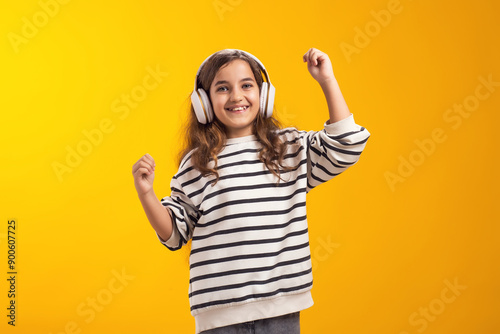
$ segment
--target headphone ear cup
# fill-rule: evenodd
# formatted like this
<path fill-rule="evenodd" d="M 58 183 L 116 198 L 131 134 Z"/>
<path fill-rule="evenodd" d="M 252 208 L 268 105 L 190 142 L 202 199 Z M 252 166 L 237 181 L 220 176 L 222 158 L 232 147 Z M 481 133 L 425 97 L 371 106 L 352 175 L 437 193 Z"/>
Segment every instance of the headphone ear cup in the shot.
<path fill-rule="evenodd" d="M 203 110 L 202 103 L 199 94 L 196 90 L 194 90 L 191 95 L 191 101 L 193 109 L 199 123 L 204 124 L 206 124 L 206 119 L 205 114 Z"/>
<path fill-rule="evenodd" d="M 266 105 L 268 90 L 268 86 L 267 82 L 263 82 L 261 87 L 260 96 L 260 113 L 265 117 L 266 117 L 267 111 Z"/>
<path fill-rule="evenodd" d="M 271 117 L 273 113 L 275 94 L 275 87 L 270 83 L 269 82 L 268 93 L 268 98 L 267 107 L 267 111 L 265 116 L 269 118 L 270 117 Z"/>
<path fill-rule="evenodd" d="M 205 124 L 210 123 L 213 119 L 213 113 L 210 101 L 205 91 L 201 88 L 197 89 L 199 90 L 194 90 L 191 95 L 191 100 L 194 111 L 196 116 L 198 120 L 201 124 Z"/>
<path fill-rule="evenodd" d="M 198 89 L 201 99 L 202 103 L 205 108 L 207 119 L 207 123 L 209 123 L 213 121 L 214 115 L 212 108 L 211 102 L 207 94 L 204 89 L 200 88 Z"/>
<path fill-rule="evenodd" d="M 275 89 L 273 85 L 263 81 L 262 85 L 260 99 L 260 108 L 262 115 L 266 118 L 268 118 L 272 116 L 273 110 L 275 93 Z"/>

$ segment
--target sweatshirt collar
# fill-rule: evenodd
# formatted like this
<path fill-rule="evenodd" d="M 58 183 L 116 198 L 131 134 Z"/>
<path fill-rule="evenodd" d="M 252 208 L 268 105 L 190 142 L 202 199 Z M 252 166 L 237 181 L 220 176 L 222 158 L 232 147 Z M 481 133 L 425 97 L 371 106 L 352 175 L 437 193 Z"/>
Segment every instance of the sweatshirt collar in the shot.
<path fill-rule="evenodd" d="M 238 144 L 240 143 L 253 141 L 257 141 L 257 138 L 254 134 L 246 136 L 233 138 L 227 138 L 226 141 L 226 145 Z"/>

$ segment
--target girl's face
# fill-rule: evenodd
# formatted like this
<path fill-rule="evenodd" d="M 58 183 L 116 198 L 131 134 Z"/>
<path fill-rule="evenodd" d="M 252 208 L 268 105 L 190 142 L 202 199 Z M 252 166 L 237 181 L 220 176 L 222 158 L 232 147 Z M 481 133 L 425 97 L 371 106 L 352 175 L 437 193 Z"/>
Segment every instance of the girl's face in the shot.
<path fill-rule="evenodd" d="M 250 66 L 246 61 L 240 59 L 236 59 L 220 68 L 215 77 L 210 88 L 210 97 L 215 116 L 226 126 L 227 136 L 229 138 L 247 136 L 252 134 L 253 122 L 259 111 L 259 89 Z"/>

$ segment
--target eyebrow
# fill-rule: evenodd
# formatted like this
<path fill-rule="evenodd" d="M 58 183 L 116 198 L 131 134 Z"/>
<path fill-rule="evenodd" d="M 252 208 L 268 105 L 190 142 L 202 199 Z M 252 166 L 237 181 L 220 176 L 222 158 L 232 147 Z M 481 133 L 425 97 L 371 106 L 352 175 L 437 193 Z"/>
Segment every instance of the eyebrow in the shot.
<path fill-rule="evenodd" d="M 217 86 L 223 84 L 228 84 L 228 81 L 222 80 L 218 81 L 217 81 L 214 86 Z M 242 79 L 241 78 L 240 82 L 248 81 L 252 81 L 253 83 L 254 79 L 250 77 L 247 77 Z"/>

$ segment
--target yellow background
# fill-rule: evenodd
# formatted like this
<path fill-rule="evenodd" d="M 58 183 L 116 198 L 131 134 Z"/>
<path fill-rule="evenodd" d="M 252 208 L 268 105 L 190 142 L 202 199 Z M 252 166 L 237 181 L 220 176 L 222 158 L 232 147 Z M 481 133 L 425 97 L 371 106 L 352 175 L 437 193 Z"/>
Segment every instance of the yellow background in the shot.
<path fill-rule="evenodd" d="M 155 191 L 158 197 L 168 196 L 183 121 L 196 70 L 204 58 L 222 48 L 239 48 L 255 54 L 265 65 L 276 88 L 277 115 L 285 124 L 318 131 L 327 117 L 326 104 L 319 85 L 311 78 L 301 57 L 312 46 L 329 54 L 339 84 L 355 120 L 372 134 L 359 163 L 335 179 L 310 192 L 308 203 L 311 248 L 314 265 L 313 307 L 301 313 L 302 333 L 499 333 L 499 223 L 498 134 L 500 86 L 479 89 L 488 96 L 457 126 L 445 118 L 453 104 L 472 103 L 481 77 L 500 83 L 498 1 L 456 1 L 402 0 L 386 25 L 377 24 L 373 13 L 395 8 L 391 1 L 253 1 L 247 0 L 167 1 L 70 1 L 65 4 L 33 0 L 3 4 L 0 12 L 1 58 L 1 111 L 0 274 L 1 333 L 194 333 L 194 320 L 189 312 L 187 252 L 183 250 L 172 253 L 159 243 L 144 214 L 133 185 L 132 165 L 146 152 L 156 159 Z M 7 325 L 7 220 L 17 219 L 17 316 L 15 328 Z M 97 131 L 104 120 L 111 127 L 75 166 L 58 178 L 53 163 L 66 164 L 68 149 L 83 149 L 87 140 L 83 131 Z M 114 112 L 123 94 L 139 93 L 149 67 L 169 74 L 134 107 Z M 404 158 L 419 164 L 391 185 L 386 175 L 397 175 Z M 434 130 L 440 131 L 446 140 L 429 145 Z M 357 52 L 348 56 L 340 46 L 357 47 Z M 39 24 L 36 32 L 25 27 L 27 21 Z M 427 142 L 427 155 L 414 141 Z M 363 41 L 359 34 L 368 28 L 370 35 Z M 117 271 L 126 275 L 124 283 L 116 279 Z M 446 284 L 461 285 L 454 294 Z M 16 44 L 24 32 L 32 35 Z"/>

